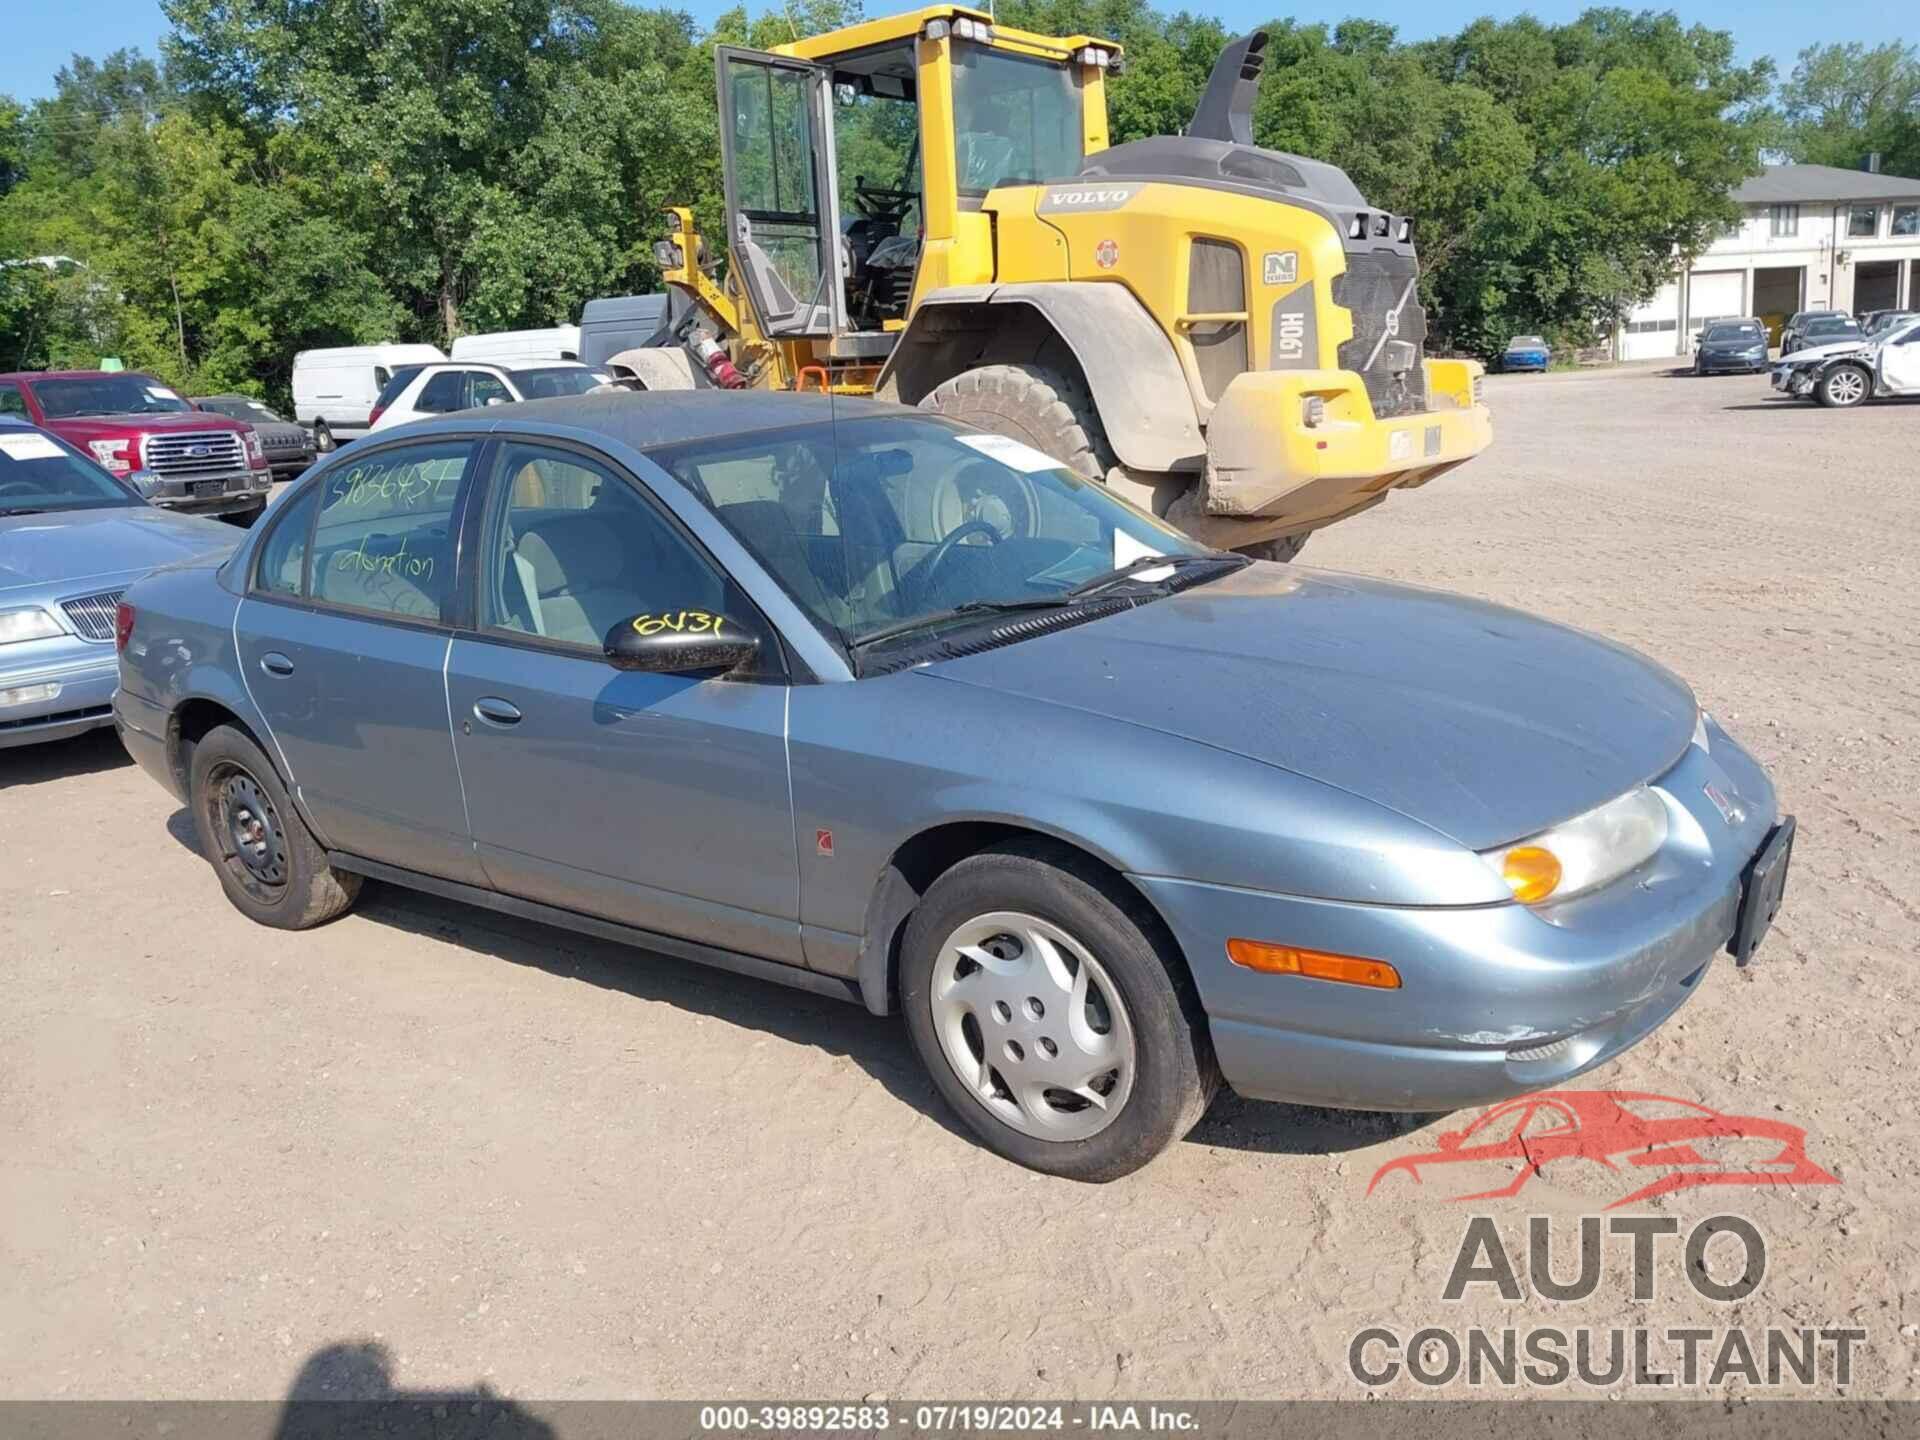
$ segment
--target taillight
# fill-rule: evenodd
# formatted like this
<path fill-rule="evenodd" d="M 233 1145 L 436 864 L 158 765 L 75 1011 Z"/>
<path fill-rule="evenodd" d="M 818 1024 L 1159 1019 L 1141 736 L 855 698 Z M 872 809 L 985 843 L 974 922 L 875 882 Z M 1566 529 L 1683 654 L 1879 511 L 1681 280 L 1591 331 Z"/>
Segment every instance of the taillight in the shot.
<path fill-rule="evenodd" d="M 387 407 L 384 405 L 376 405 L 369 414 L 369 429 L 378 422 Z"/>
<path fill-rule="evenodd" d="M 133 606 L 123 600 L 116 604 L 114 620 L 114 640 L 117 653 L 124 652 L 130 640 L 134 626 L 136 613 Z"/>

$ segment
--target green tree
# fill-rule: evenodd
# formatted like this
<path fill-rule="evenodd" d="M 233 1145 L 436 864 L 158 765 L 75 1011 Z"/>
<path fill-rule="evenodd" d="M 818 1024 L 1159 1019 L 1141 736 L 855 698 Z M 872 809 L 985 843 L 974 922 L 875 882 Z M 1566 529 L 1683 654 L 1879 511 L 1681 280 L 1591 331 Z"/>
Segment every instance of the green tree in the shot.
<path fill-rule="evenodd" d="M 1877 151 L 1887 173 L 1920 178 L 1920 50 L 1913 45 L 1892 42 L 1871 48 L 1856 43 L 1819 46 L 1802 51 L 1790 79 L 1781 87 L 1780 104 L 1785 124 L 1785 147 L 1796 161 L 1856 168 Z"/>

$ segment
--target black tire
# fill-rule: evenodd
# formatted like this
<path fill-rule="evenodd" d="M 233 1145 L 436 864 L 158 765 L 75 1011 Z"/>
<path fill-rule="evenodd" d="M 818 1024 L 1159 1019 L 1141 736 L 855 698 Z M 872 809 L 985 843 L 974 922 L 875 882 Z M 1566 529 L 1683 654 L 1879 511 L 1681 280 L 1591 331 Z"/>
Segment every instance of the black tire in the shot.
<path fill-rule="evenodd" d="M 911 1039 L 941 1096 L 990 1150 L 1031 1169 L 1079 1181 L 1096 1183 L 1116 1180 L 1144 1166 L 1195 1126 L 1220 1086 L 1220 1079 L 1198 994 L 1162 926 L 1140 897 L 1076 853 L 1044 842 L 1015 842 L 969 857 L 945 873 L 928 889 L 907 926 L 900 955 L 899 994 Z M 998 911 L 1017 911 L 1061 928 L 1095 954 L 1124 1006 L 1135 1050 L 1131 1087 L 1113 1118 L 1087 1138 L 1059 1140 L 1026 1133 L 996 1115 L 959 1075 L 941 1047 L 933 1006 L 935 967 L 945 940 L 969 920 Z"/>
<path fill-rule="evenodd" d="M 347 911 L 359 893 L 362 877 L 334 869 L 298 813 L 271 762 L 249 736 L 232 725 L 214 727 L 194 745 L 191 759 L 188 796 L 200 850 L 212 865 L 231 903 L 251 920 L 276 928 L 297 930 L 315 927 Z"/>
<path fill-rule="evenodd" d="M 1873 388 L 1872 374 L 1865 367 L 1850 363 L 1834 365 L 1824 373 L 1814 387 L 1814 396 L 1820 404 L 1828 408 L 1852 408 L 1861 404 L 1871 396 Z"/>
<path fill-rule="evenodd" d="M 317 421 L 314 427 L 315 450 L 319 454 L 329 454 L 337 448 L 337 443 L 325 421 Z"/>
<path fill-rule="evenodd" d="M 1024 364 L 995 364 L 967 371 L 942 383 L 920 401 L 920 407 L 1029 445 L 1088 478 L 1103 483 L 1114 462 L 1090 394 L 1078 381 L 1050 367 Z"/>

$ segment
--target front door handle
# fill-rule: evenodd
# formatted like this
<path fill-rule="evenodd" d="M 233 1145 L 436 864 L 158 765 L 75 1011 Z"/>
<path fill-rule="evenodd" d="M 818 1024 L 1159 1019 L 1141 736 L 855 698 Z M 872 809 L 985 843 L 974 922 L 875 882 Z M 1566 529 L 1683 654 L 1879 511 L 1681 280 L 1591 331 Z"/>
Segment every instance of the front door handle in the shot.
<path fill-rule="evenodd" d="M 512 726 L 522 719 L 521 711 L 506 700 L 495 697 L 482 697 L 475 702 L 472 708 L 476 717 L 487 723 L 498 726 Z"/>
<path fill-rule="evenodd" d="M 290 676 L 294 670 L 293 662 L 281 652 L 269 651 L 261 656 L 260 665 L 264 672 L 281 677 Z"/>

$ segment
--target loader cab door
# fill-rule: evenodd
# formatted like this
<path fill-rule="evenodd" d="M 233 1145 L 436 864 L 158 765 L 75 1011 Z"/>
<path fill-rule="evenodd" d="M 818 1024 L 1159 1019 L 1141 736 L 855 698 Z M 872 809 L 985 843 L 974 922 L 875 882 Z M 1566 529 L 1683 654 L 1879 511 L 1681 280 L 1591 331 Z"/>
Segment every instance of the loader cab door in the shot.
<path fill-rule="evenodd" d="M 723 46 L 716 50 L 729 247 L 732 259 L 763 332 L 769 338 L 826 337 L 846 329 L 841 282 L 832 106 L 828 70 L 793 58 Z"/>

